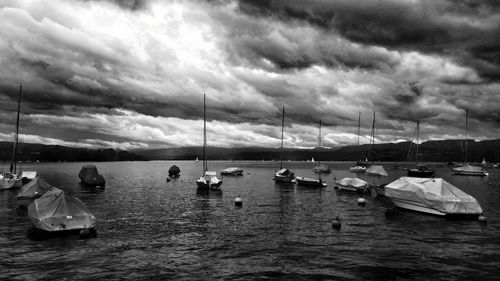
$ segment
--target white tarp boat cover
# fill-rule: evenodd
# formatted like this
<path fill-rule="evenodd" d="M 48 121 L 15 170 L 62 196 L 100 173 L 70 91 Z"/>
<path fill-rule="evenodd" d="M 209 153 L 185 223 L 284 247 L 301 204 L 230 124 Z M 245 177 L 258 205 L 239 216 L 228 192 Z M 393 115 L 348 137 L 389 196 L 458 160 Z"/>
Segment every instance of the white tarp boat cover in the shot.
<path fill-rule="evenodd" d="M 348 178 L 344 178 L 337 182 L 338 185 L 346 187 L 353 187 L 357 189 L 361 189 L 367 187 L 368 183 L 365 181 L 361 179 L 357 178 L 350 178 L 346 177 Z"/>
<path fill-rule="evenodd" d="M 478 166 L 464 165 L 465 166 L 453 168 L 453 171 L 457 172 L 474 173 L 480 174 L 485 172 L 483 168 Z"/>
<path fill-rule="evenodd" d="M 375 165 L 373 165 L 366 169 L 366 174 L 373 175 L 388 176 L 387 172 L 386 171 L 383 167 L 384 166 Z"/>
<path fill-rule="evenodd" d="M 52 186 L 50 185 L 42 179 L 40 178 L 34 178 L 33 180 L 23 186 L 20 192 L 17 196 L 17 199 L 32 199 L 40 197 L 52 188 Z"/>
<path fill-rule="evenodd" d="M 275 174 L 278 175 L 287 176 L 292 174 L 290 170 L 285 168 L 284 168 L 280 170 Z"/>
<path fill-rule="evenodd" d="M 86 206 L 84 203 L 74 196 L 60 189 L 53 187 L 41 197 L 33 201 L 28 208 L 28 215 L 36 228 L 51 232 L 56 231 L 73 230 L 77 229 L 90 228 L 94 227 L 96 223 L 96 218 Z"/>
<path fill-rule="evenodd" d="M 431 208 L 447 214 L 481 214 L 483 211 L 476 199 L 441 178 L 426 178 L 402 177 L 397 180 L 385 186 L 385 196 L 402 200 L 422 203 Z"/>

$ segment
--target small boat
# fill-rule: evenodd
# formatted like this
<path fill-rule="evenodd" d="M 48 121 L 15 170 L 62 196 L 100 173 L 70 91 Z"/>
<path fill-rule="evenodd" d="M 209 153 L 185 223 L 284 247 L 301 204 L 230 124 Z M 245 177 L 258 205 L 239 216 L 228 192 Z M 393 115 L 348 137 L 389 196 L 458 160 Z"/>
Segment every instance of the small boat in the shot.
<path fill-rule="evenodd" d="M 223 181 L 217 178 L 216 171 L 208 171 L 208 165 L 206 149 L 207 148 L 206 125 L 206 99 L 204 93 L 203 98 L 203 114 L 204 120 L 203 143 L 203 169 L 202 176 L 196 181 L 197 185 L 197 192 L 202 193 L 213 191 L 221 191 L 220 186 L 222 185 Z"/>
<path fill-rule="evenodd" d="M 82 185 L 86 187 L 105 187 L 105 180 L 103 176 L 98 173 L 97 168 L 94 164 L 83 165 L 78 175 L 80 179 Z"/>
<path fill-rule="evenodd" d="M 282 124 L 281 128 L 282 128 L 281 136 L 280 157 L 280 168 L 275 174 L 273 178 L 276 184 L 277 183 L 281 183 L 290 184 L 295 183 L 295 177 L 293 172 L 286 168 L 283 168 L 283 162 L 282 158 L 283 152 L 283 144 L 284 128 L 284 124 L 285 108 L 283 105 L 282 114 Z"/>
<path fill-rule="evenodd" d="M 368 168 L 367 168 L 365 173 L 366 175 L 377 176 L 388 176 L 387 172 L 386 171 L 383 167 L 384 166 L 374 165 L 373 165 Z"/>
<path fill-rule="evenodd" d="M 408 177 L 414 177 L 429 178 L 434 176 L 435 172 L 434 170 L 429 170 L 426 166 L 418 164 L 419 150 L 418 151 L 419 145 L 419 121 L 417 121 L 417 125 L 415 130 L 416 138 L 415 151 L 416 149 L 415 156 L 415 163 L 416 167 L 412 169 L 409 169 L 407 172 Z M 408 155 L 410 156 L 412 154 L 413 150 L 413 143 L 411 143 L 410 146 Z"/>
<path fill-rule="evenodd" d="M 243 169 L 236 167 L 230 167 L 221 171 L 220 174 L 223 175 L 241 176 L 243 175 Z"/>
<path fill-rule="evenodd" d="M 5 173 L 0 173 L 0 190 L 5 190 L 9 189 L 18 188 L 22 186 L 22 179 L 16 173 L 4 172 Z"/>
<path fill-rule="evenodd" d="M 367 168 L 365 167 L 367 166 L 356 166 L 354 167 L 350 167 L 349 170 L 350 172 L 359 173 L 365 173 Z"/>
<path fill-rule="evenodd" d="M 326 182 L 321 179 L 322 178 L 316 179 L 315 179 L 304 177 L 296 177 L 297 184 L 298 186 L 317 187 L 327 187 L 327 186 Z"/>
<path fill-rule="evenodd" d="M 28 207 L 28 215 L 32 221 L 33 227 L 31 235 L 67 234 L 78 233 L 83 230 L 89 230 L 95 233 L 96 218 L 83 202 L 76 197 L 60 189 L 53 187 L 41 197 L 33 201 Z"/>
<path fill-rule="evenodd" d="M 50 190 L 53 187 L 50 185 L 42 179 L 37 177 L 22 187 L 21 190 L 17 196 L 17 199 L 35 199 L 40 197 Z"/>
<path fill-rule="evenodd" d="M 488 172 L 481 167 L 477 166 L 474 166 L 466 164 L 466 165 L 460 167 L 456 167 L 452 169 L 455 175 L 477 176 L 488 176 L 489 174 Z"/>
<path fill-rule="evenodd" d="M 358 178 L 344 178 L 339 181 L 336 182 L 335 187 L 336 188 L 340 190 L 354 191 L 358 192 L 362 192 L 368 189 L 369 186 L 367 182 Z"/>
<path fill-rule="evenodd" d="M 33 180 L 37 177 L 37 172 L 35 171 L 22 171 L 21 175 L 22 183 L 23 185 L 28 183 L 29 182 Z"/>
<path fill-rule="evenodd" d="M 430 214 L 455 218 L 473 218 L 477 219 L 483 212 L 481 207 L 476 199 L 441 178 L 426 178 L 402 177 L 397 180 L 385 186 L 385 196 L 390 197 L 393 202 L 396 206 L 401 208 Z"/>
<path fill-rule="evenodd" d="M 176 178 L 180 176 L 180 168 L 178 166 L 174 165 L 170 167 L 168 171 L 168 177 L 172 178 Z"/>

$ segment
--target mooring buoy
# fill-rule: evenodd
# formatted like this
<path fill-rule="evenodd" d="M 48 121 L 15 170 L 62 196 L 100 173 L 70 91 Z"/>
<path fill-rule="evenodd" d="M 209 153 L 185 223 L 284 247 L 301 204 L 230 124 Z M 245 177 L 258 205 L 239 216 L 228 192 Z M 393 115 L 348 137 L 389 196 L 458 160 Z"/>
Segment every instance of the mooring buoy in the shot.
<path fill-rule="evenodd" d="M 367 201 L 363 198 L 358 198 L 357 203 L 359 204 L 357 205 L 364 206 L 366 202 Z"/>
<path fill-rule="evenodd" d="M 236 197 L 234 203 L 235 201 L 235 206 L 240 207 L 242 207 L 242 199 L 238 196 Z"/>
<path fill-rule="evenodd" d="M 339 216 L 336 216 L 334 220 L 332 222 L 332 228 L 336 229 L 340 229 L 341 227 L 341 221 Z"/>

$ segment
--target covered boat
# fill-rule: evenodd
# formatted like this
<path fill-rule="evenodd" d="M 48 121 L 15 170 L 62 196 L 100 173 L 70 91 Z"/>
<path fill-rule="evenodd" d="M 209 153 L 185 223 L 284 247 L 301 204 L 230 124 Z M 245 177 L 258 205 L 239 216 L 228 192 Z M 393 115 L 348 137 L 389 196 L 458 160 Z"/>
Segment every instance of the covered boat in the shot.
<path fill-rule="evenodd" d="M 358 178 L 344 178 L 339 181 L 337 181 L 335 187 L 339 189 L 340 190 L 357 191 L 361 191 L 361 192 L 365 190 L 369 187 L 367 182 Z"/>
<path fill-rule="evenodd" d="M 79 231 L 83 229 L 93 229 L 96 224 L 96 218 L 86 206 L 85 204 L 76 197 L 60 189 L 53 187 L 42 196 L 31 203 L 28 208 L 28 214 L 36 230 L 50 233 Z"/>
<path fill-rule="evenodd" d="M 330 165 L 324 164 L 319 164 L 317 165 L 313 168 L 313 170 L 314 172 L 319 173 L 330 173 L 331 171 L 330 167 L 328 166 Z"/>
<path fill-rule="evenodd" d="M 172 178 L 175 178 L 180 176 L 180 168 L 178 166 L 174 165 L 169 168 L 168 173 L 169 175 L 168 176 Z"/>
<path fill-rule="evenodd" d="M 33 180 L 37 177 L 37 171 L 22 171 L 21 176 L 22 181 L 23 185 L 28 183 L 29 182 Z"/>
<path fill-rule="evenodd" d="M 81 169 L 78 175 L 81 181 L 81 184 L 86 187 L 98 187 L 96 186 L 104 187 L 105 185 L 105 180 L 103 176 L 98 173 L 97 168 L 95 165 L 90 164 L 88 165 L 84 165 Z"/>
<path fill-rule="evenodd" d="M 297 184 L 298 186 L 317 187 L 327 187 L 327 185 L 325 181 L 320 178 L 318 179 L 309 178 L 305 177 L 296 177 Z"/>
<path fill-rule="evenodd" d="M 283 168 L 281 169 L 275 173 L 274 178 L 273 178 L 276 183 L 290 183 L 294 182 L 295 178 L 294 173 L 292 173 L 289 169 Z"/>
<path fill-rule="evenodd" d="M 228 175 L 239 176 L 243 175 L 243 169 L 236 167 L 230 167 L 225 169 L 224 168 L 221 172 L 221 175 Z"/>
<path fill-rule="evenodd" d="M 365 173 L 366 171 L 366 166 L 353 166 L 355 167 L 350 167 L 349 170 L 350 172 L 361 173 Z"/>
<path fill-rule="evenodd" d="M 386 171 L 383 167 L 384 166 L 375 165 L 373 165 L 366 169 L 366 175 L 381 176 L 388 176 L 387 172 Z"/>
<path fill-rule="evenodd" d="M 35 199 L 40 197 L 52 188 L 53 187 L 43 180 L 43 179 L 36 177 L 36 178 L 29 182 L 23 186 L 20 192 L 17 196 L 17 199 Z"/>
<path fill-rule="evenodd" d="M 221 191 L 220 186 L 222 185 L 223 181 L 217 178 L 216 173 L 217 172 L 211 171 L 205 171 L 204 175 L 200 177 L 197 181 L 197 185 L 198 191 Z"/>
<path fill-rule="evenodd" d="M 488 172 L 483 169 L 482 167 L 469 165 L 465 165 L 461 167 L 457 167 L 452 169 L 456 175 L 460 175 L 477 176 L 488 176 Z"/>
<path fill-rule="evenodd" d="M 464 217 L 477 218 L 483 211 L 476 199 L 441 178 L 426 178 L 402 177 L 397 180 L 385 186 L 385 196 L 390 197 L 396 206 L 406 209 L 442 216 L 459 217 Z"/>
<path fill-rule="evenodd" d="M 6 173 L 0 173 L 0 190 L 18 188 L 22 186 L 22 179 L 17 174 L 8 172 L 4 172 Z"/>

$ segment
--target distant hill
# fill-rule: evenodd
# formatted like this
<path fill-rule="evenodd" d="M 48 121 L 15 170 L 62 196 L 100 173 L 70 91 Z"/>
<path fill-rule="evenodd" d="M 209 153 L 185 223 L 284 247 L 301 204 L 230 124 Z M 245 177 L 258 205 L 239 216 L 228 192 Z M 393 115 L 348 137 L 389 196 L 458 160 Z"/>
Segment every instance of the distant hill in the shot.
<path fill-rule="evenodd" d="M 109 161 L 125 161 L 148 160 L 142 156 L 134 154 L 123 150 L 116 150 L 111 148 L 107 149 L 93 149 L 75 148 L 56 145 L 30 144 L 31 143 L 19 143 L 17 148 L 16 159 L 18 161 L 25 161 L 56 162 L 62 161 L 67 162 L 73 162 L 90 161 L 94 162 Z M 11 161 L 12 146 L 12 142 L 0 142 L 0 161 Z"/>
<path fill-rule="evenodd" d="M 287 160 L 302 161 L 314 158 L 315 160 L 330 161 L 354 161 L 360 158 L 363 159 L 368 156 L 369 145 L 366 144 L 361 146 L 348 146 L 339 148 L 291 149 L 284 149 L 283 155 L 283 159 Z M 431 162 L 465 161 L 465 145 L 464 140 L 440 140 L 438 141 L 427 141 L 419 145 L 419 160 Z M 229 148 L 209 147 L 207 153 L 210 160 L 278 160 L 281 152 L 278 148 L 247 147 L 239 148 Z M 144 156 L 146 158 L 154 160 L 193 160 L 197 158 L 202 159 L 202 147 L 185 147 L 181 148 L 172 148 L 149 150 L 134 150 L 133 153 Z M 473 162 L 480 162 L 483 158 L 490 162 L 496 162 L 500 161 L 500 139 L 476 142 L 473 140 L 468 140 L 468 161 Z M 406 161 L 411 142 L 377 144 L 373 146 L 372 157 L 374 161 Z M 413 162 L 415 158 L 414 153 L 409 160 Z"/>
<path fill-rule="evenodd" d="M 22 161 L 56 162 L 61 161 L 71 162 L 82 161 L 127 161 L 150 160 L 193 160 L 197 158 L 202 159 L 203 147 L 189 147 L 158 149 L 145 149 L 128 151 L 111 149 L 88 149 L 51 145 L 19 143 L 16 159 Z M 294 149 L 288 148 L 283 150 L 283 160 L 303 161 L 312 159 L 324 161 L 354 161 L 367 157 L 369 145 L 349 146 L 338 148 Z M 465 146 L 463 140 L 441 140 L 439 141 L 428 141 L 419 145 L 419 160 L 430 162 L 465 161 Z M 208 147 L 207 151 L 209 160 L 278 160 L 280 156 L 280 148 L 251 147 L 231 148 Z M 480 162 L 483 158 L 489 162 L 500 162 L 500 139 L 476 142 L 468 139 L 468 162 Z M 401 142 L 396 144 L 392 143 L 378 144 L 374 145 L 372 155 L 373 161 L 406 161 L 411 142 Z M 10 161 L 12 146 L 11 142 L 0 142 L 0 161 Z M 415 161 L 414 156 L 408 160 Z"/>

